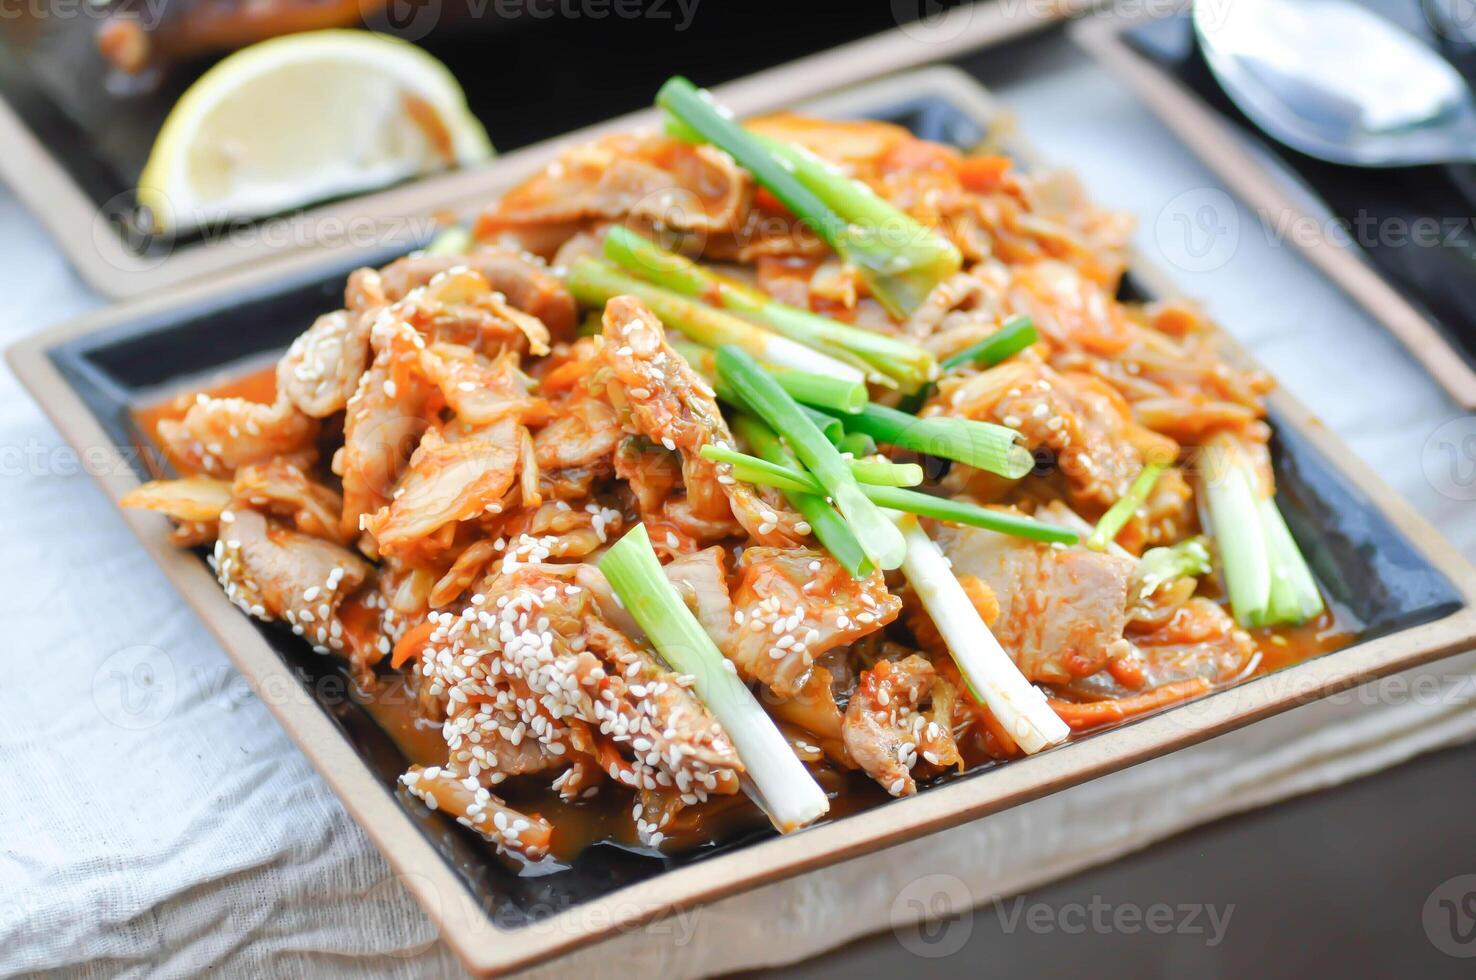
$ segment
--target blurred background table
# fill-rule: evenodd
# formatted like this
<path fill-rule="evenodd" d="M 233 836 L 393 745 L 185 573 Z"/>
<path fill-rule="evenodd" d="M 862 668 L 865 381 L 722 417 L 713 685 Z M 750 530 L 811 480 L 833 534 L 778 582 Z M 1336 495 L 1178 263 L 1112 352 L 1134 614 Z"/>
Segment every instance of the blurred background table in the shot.
<path fill-rule="evenodd" d="M 0 685 L 0 761 L 8 787 L 0 816 L 0 973 L 59 970 L 97 976 L 257 971 L 298 975 L 454 976 L 458 968 L 368 842 L 252 695 L 238 688 L 225 657 L 170 590 L 54 430 L 5 371 L 0 377 L 0 611 L 9 632 L 7 681 Z M 1476 872 L 1474 748 L 1454 748 L 1350 785 L 1188 832 L 1131 857 L 1025 892 L 1024 901 L 953 918 L 922 936 L 908 927 L 857 943 L 796 968 L 808 975 L 1087 973 L 1300 976 L 1405 972 L 1469 975 L 1470 962 L 1440 952 L 1423 912 L 1430 893 L 1453 875 Z M 1138 245 L 1256 352 L 1275 374 L 1460 548 L 1476 558 L 1476 508 L 1458 486 L 1426 477 L 1431 434 L 1460 414 L 1382 330 L 1242 211 L 1235 241 L 1216 268 L 1198 272 L 1175 266 L 1178 224 L 1166 218 L 1220 186 L 1127 92 L 1054 31 L 1007 50 L 961 60 L 1017 113 L 1023 132 L 1048 160 L 1077 168 L 1098 202 L 1139 215 Z M 817 5 L 778 19 L 695 8 L 689 32 L 637 22 L 528 23 L 489 45 L 508 62 L 506 105 L 489 120 L 493 138 L 505 149 L 646 103 L 660 80 L 675 70 L 710 84 L 893 25 L 898 4 L 862 8 Z M 97 306 L 28 215 L 0 190 L 0 345 Z M 112 656 L 142 644 L 164 650 L 175 668 L 172 710 L 146 729 L 115 725 L 97 695 Z M 1220 943 L 1203 934 L 1070 928 L 1061 911 L 1099 899 L 1112 908 L 1191 903 L 1235 908 Z M 1444 728 L 1323 779 L 1284 780 L 1287 793 L 1395 763 L 1408 753 L 1464 738 L 1476 725 L 1469 703 L 1470 657 L 1435 665 Z M 672 972 L 771 963 L 853 938 L 850 931 L 798 936 L 758 922 L 747 949 L 712 958 L 687 948 L 662 961 Z M 1064 843 L 1097 820 L 1090 785 L 1062 795 L 1048 814 L 1064 823 L 1032 830 Z M 1044 932 L 1007 917 L 1035 905 L 1054 911 Z M 1253 737 L 1226 736 L 1210 744 L 1223 753 L 1256 751 Z M 993 817 L 976 827 L 982 841 L 1011 848 Z M 1149 828 L 1157 800 L 1143 798 L 1139 818 Z M 576 961 L 581 973 L 601 966 L 598 954 Z M 940 848 L 962 839 L 957 831 L 932 839 Z"/>

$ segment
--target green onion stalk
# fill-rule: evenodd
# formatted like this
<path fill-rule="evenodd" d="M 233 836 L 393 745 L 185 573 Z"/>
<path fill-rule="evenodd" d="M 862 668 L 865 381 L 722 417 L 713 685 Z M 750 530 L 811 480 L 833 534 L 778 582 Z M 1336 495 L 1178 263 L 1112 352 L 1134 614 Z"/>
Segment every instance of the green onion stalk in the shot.
<path fill-rule="evenodd" d="M 736 346 L 728 345 L 718 348 L 716 361 L 720 379 L 730 387 L 746 408 L 760 418 L 782 437 L 801 462 L 813 475 L 847 521 L 866 555 L 879 569 L 890 570 L 899 566 L 906 550 L 900 532 L 862 492 L 847 463 L 789 394 L 747 352 Z"/>
<path fill-rule="evenodd" d="M 1143 505 L 1165 468 L 1162 464 L 1148 463 L 1130 486 L 1126 494 L 1112 505 L 1085 540 L 1087 547 L 1097 551 L 1104 551 Z"/>
<path fill-rule="evenodd" d="M 862 184 L 800 147 L 746 131 L 705 92 L 680 76 L 669 79 L 657 94 L 656 104 L 668 114 L 674 132 L 683 137 L 711 143 L 729 154 L 797 218 L 808 223 L 837 254 L 860 271 L 874 295 L 895 318 L 905 318 L 918 308 L 936 285 L 958 271 L 963 261 L 958 249 L 941 236 L 890 204 Z"/>
<path fill-rule="evenodd" d="M 566 282 L 572 294 L 583 305 L 601 308 L 616 296 L 629 294 L 642 301 L 667 328 L 678 330 L 694 341 L 712 347 L 728 344 L 740 347 L 761 360 L 779 366 L 859 382 L 866 378 L 863 371 L 743 319 L 694 301 L 688 297 L 652 285 L 623 273 L 612 264 L 590 256 L 581 256 L 569 266 Z"/>
<path fill-rule="evenodd" d="M 993 367 L 1035 344 L 1039 338 L 1032 319 L 1024 315 L 1017 315 L 1008 319 L 993 333 L 944 359 L 939 365 L 941 374 L 947 374 L 966 366 Z M 899 409 L 915 415 L 935 388 L 930 383 L 899 402 Z"/>
<path fill-rule="evenodd" d="M 857 580 L 869 577 L 875 568 L 846 522 L 821 493 L 780 487 L 781 491 L 788 502 L 802 515 L 820 544 Z M 738 413 L 730 420 L 734 433 L 745 442 L 766 462 L 791 470 L 800 470 L 800 464 L 773 431 L 751 415 Z"/>
<path fill-rule="evenodd" d="M 842 428 L 843 435 L 836 443 L 838 449 L 844 454 L 849 454 L 854 458 L 861 458 L 875 454 L 878 450 L 875 441 L 870 437 L 860 432 L 845 433 Z M 832 417 L 833 422 L 839 420 Z"/>
<path fill-rule="evenodd" d="M 823 489 L 813 476 L 799 468 L 776 463 L 721 446 L 710 444 L 702 447 L 700 454 L 703 458 L 741 468 L 750 468 L 753 472 L 765 475 L 765 481 L 752 481 L 780 488 L 823 494 Z M 917 486 L 923 479 L 922 467 L 912 463 L 896 463 L 886 460 L 853 460 L 846 461 L 853 476 L 862 486 L 902 488 Z"/>
<path fill-rule="evenodd" d="M 1066 740 L 1070 728 L 1056 715 L 1039 689 L 1030 684 L 988 628 L 952 570 L 947 558 L 921 527 L 914 515 L 895 515 L 907 541 L 907 553 L 901 570 L 944 640 L 975 700 L 987 706 L 1024 752 L 1032 754 Z"/>
<path fill-rule="evenodd" d="M 854 463 L 852 471 L 864 495 L 880 507 L 952 523 L 982 528 L 1004 534 L 1047 543 L 1074 544 L 1080 539 L 1076 530 L 1020 515 L 907 489 L 901 484 L 882 482 L 892 476 L 888 470 L 857 468 Z M 706 458 L 733 466 L 734 477 L 745 482 L 776 487 L 783 491 L 823 494 L 824 490 L 811 474 L 796 466 L 772 462 L 720 447 L 706 445 L 700 453 Z"/>
<path fill-rule="evenodd" d="M 730 738 L 745 769 L 745 784 L 776 828 L 785 833 L 808 825 L 829 812 L 828 798 L 751 691 L 739 678 L 667 578 L 651 545 L 644 524 L 638 524 L 605 553 L 598 564 L 614 591 L 658 653 L 673 671 L 692 676 L 694 691 Z"/>
<path fill-rule="evenodd" d="M 1231 435 L 1217 434 L 1206 446 L 1206 462 L 1216 464 L 1214 472 L 1202 471 L 1200 483 L 1234 616 L 1242 626 L 1251 627 L 1300 623 L 1320 613 L 1325 605 L 1310 570 L 1268 488 L 1264 488 L 1243 448 Z"/>
<path fill-rule="evenodd" d="M 842 414 L 853 414 L 860 411 L 869 401 L 869 394 L 863 382 L 764 365 L 786 391 L 801 404 L 827 409 Z M 668 338 L 671 344 L 693 368 L 711 380 L 716 376 L 715 351 L 679 338 Z"/>
<path fill-rule="evenodd" d="M 872 403 L 857 413 L 840 417 L 847 432 L 861 432 L 877 442 L 920 453 L 953 460 L 1012 479 L 1020 479 L 1034 468 L 1034 458 L 1026 448 L 1018 443 L 1019 433 L 1012 429 L 991 423 L 941 416 L 919 418 L 901 411 Z"/>
<path fill-rule="evenodd" d="M 932 353 L 916 345 L 844 323 L 776 301 L 761 290 L 712 271 L 679 254 L 669 252 L 627 227 L 616 225 L 607 231 L 602 248 L 606 257 L 626 271 L 657 286 L 710 303 L 759 322 L 782 335 L 844 361 L 864 367 L 873 381 L 911 391 L 928 382 L 938 370 Z"/>

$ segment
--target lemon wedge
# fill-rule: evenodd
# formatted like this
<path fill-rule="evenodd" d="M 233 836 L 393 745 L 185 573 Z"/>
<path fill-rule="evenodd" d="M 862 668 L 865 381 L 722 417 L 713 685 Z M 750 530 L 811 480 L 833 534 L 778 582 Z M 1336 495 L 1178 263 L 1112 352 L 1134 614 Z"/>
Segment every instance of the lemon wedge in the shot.
<path fill-rule="evenodd" d="M 278 37 L 243 49 L 218 62 L 187 90 L 165 120 L 139 181 L 138 199 L 159 231 L 179 232 L 228 219 L 264 216 L 489 157 L 493 151 L 484 128 L 469 111 L 462 89 L 445 65 L 413 44 L 385 35 L 353 30 L 329 30 Z"/>

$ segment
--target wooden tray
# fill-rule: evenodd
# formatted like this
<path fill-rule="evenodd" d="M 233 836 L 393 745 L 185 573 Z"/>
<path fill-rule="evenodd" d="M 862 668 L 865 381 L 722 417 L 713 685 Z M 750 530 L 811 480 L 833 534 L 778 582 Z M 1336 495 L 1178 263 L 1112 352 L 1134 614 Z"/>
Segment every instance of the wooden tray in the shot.
<path fill-rule="evenodd" d="M 489 859 L 465 831 L 394 791 L 403 760 L 357 704 L 326 699 L 320 677 L 337 669 L 333 659 L 312 655 L 286 631 L 250 621 L 227 601 L 200 556 L 173 548 L 159 515 L 127 511 L 125 518 L 237 666 L 437 923 L 442 937 L 474 973 L 489 975 L 532 964 L 673 912 L 962 823 L 1189 745 L 1356 684 L 1468 648 L 1476 641 L 1476 571 L 1285 393 L 1272 395 L 1279 501 L 1329 595 L 1364 626 L 1355 645 L 1029 758 L 972 773 L 787 837 L 759 834 L 708 853 L 656 862 L 606 845 L 590 849 L 568 871 L 537 878 L 517 878 Z M 93 315 L 23 342 L 8 353 L 16 372 L 71 443 L 86 454 L 106 492 L 116 500 L 140 482 L 130 410 L 191 379 L 266 356 L 336 303 L 347 264 L 328 271 L 312 264 L 294 271 L 253 269 Z M 878 83 L 804 107 L 837 115 L 866 114 L 898 120 L 928 136 L 968 144 L 984 135 L 996 113 L 974 80 L 952 69 L 931 69 Z M 1168 291 L 1150 272 L 1137 271 L 1133 288 L 1146 296 Z M 484 175 L 486 197 L 517 175 L 492 167 Z"/>
<path fill-rule="evenodd" d="M 1255 213 L 1276 216 L 1277 227 L 1324 229 L 1330 219 L 1319 203 L 1309 199 L 1318 189 L 1305 187 L 1307 179 L 1349 181 L 1348 169 L 1311 161 L 1266 140 L 1259 154 L 1249 148 L 1258 139 L 1185 85 L 1184 80 L 1141 53 L 1127 40 L 1130 34 L 1184 15 L 1174 12 L 1157 21 L 1148 16 L 1094 16 L 1069 26 L 1074 41 L 1130 86 L 1167 127 Z M 1401 292 L 1370 260 L 1371 256 L 1348 237 L 1330 233 L 1285 235 L 1286 240 L 1389 330 L 1444 389 L 1464 408 L 1476 410 L 1476 321 L 1442 323 L 1413 292 Z M 1396 180 L 1389 172 L 1369 171 L 1364 185 L 1370 195 Z M 1416 186 L 1430 182 L 1433 167 L 1405 173 L 1404 180 Z M 1469 214 L 1470 202 L 1464 198 L 1450 202 L 1448 214 Z M 1415 256 L 1405 261 L 1417 262 L 1434 256 Z M 1199 59 L 1191 48 L 1185 59 Z M 1463 266 L 1469 266 L 1469 257 L 1458 259 Z"/>
<path fill-rule="evenodd" d="M 484 167 L 455 171 L 233 227 L 210 237 L 155 240 L 130 229 L 125 218 L 134 206 L 131 185 L 168 105 L 137 111 L 94 105 L 58 105 L 58 89 L 77 104 L 80 89 L 101 91 L 94 58 L 86 61 L 91 69 L 43 86 L 11 36 L 19 29 L 15 19 L 0 21 L 0 175 L 43 224 L 84 279 L 101 293 L 112 298 L 135 297 L 289 255 L 298 268 L 303 260 L 341 265 L 347 255 L 416 248 L 427 236 L 437 214 L 468 207 L 485 198 L 488 188 L 534 171 L 565 146 L 603 132 L 655 121 L 651 110 L 639 111 L 525 146 Z M 902 70 L 1040 29 L 1101 0 L 1047 0 L 1022 6 L 1008 1 L 965 6 L 714 88 L 726 103 L 741 112 L 754 113 L 878 76 L 881 70 Z M 497 142 L 504 130 L 532 134 L 539 130 L 521 117 L 537 114 L 537 104 L 503 108 L 511 80 L 489 73 L 487 47 L 517 45 L 516 36 L 492 36 L 492 29 L 447 42 L 441 33 L 418 39 L 454 66 Z M 675 35 L 663 69 L 690 70 L 699 81 L 720 68 L 718 55 L 689 66 L 683 64 L 683 34 Z M 553 79 L 539 79 L 549 97 L 630 105 L 606 92 L 562 91 Z M 75 47 L 90 44 L 91 18 L 84 38 L 66 34 L 66 58 L 82 60 Z M 647 104 L 655 83 L 635 78 L 642 87 L 635 104 Z M 819 18 L 826 10 L 794 15 Z M 165 100 L 177 94 L 176 87 L 160 95 Z M 805 34 L 793 31 L 790 47 Z M 618 80 L 607 89 L 623 91 Z"/>

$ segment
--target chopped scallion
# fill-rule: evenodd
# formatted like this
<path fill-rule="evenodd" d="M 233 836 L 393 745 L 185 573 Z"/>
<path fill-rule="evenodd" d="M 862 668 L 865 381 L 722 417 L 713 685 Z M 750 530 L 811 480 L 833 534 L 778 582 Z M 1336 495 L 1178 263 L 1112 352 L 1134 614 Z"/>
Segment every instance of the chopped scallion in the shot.
<path fill-rule="evenodd" d="M 974 698 L 986 706 L 1025 753 L 1035 753 L 1067 739 L 1070 728 L 1055 714 L 1040 691 L 1030 684 L 985 624 L 940 549 L 920 527 L 915 516 L 905 514 L 896 516 L 908 544 L 902 571 L 945 642 Z"/>
<path fill-rule="evenodd" d="M 644 524 L 638 524 L 605 553 L 598 565 L 622 603 L 658 653 L 674 671 L 692 676 L 694 691 L 732 741 L 758 801 L 776 828 L 785 833 L 808 825 L 829 811 L 828 799 L 752 692 L 739 678 L 667 578 L 651 545 Z"/>
<path fill-rule="evenodd" d="M 694 341 L 712 347 L 727 344 L 738 346 L 766 362 L 779 366 L 859 382 L 864 380 L 864 371 L 744 320 L 627 275 L 609 263 L 589 256 L 582 256 L 570 264 L 566 283 L 576 299 L 586 306 L 601 307 L 617 295 L 628 294 L 639 298 L 667 328 L 678 330 Z"/>
<path fill-rule="evenodd" d="M 1165 467 L 1156 463 L 1148 463 L 1130 486 L 1126 494 L 1114 503 L 1102 517 L 1086 540 L 1087 547 L 1099 551 L 1105 550 L 1109 542 L 1113 541 L 1145 501 Z"/>
<path fill-rule="evenodd" d="M 860 412 L 841 418 L 847 432 L 861 432 L 878 442 L 929 455 L 950 459 L 1012 479 L 1022 478 L 1034 468 L 1034 458 L 1026 448 L 1018 444 L 1019 433 L 1012 429 L 990 423 L 940 416 L 921 418 L 871 402 Z"/>
<path fill-rule="evenodd" d="M 867 556 L 881 569 L 894 569 L 901 563 L 905 549 L 900 532 L 861 491 L 849 468 L 836 450 L 794 400 L 747 352 L 735 346 L 723 346 L 718 349 L 716 358 L 719 377 L 731 388 L 746 407 L 757 415 L 786 440 L 790 448 L 816 478 L 850 525 Z"/>

